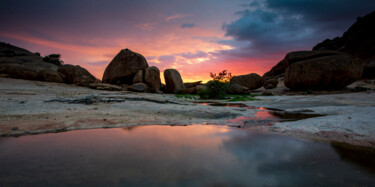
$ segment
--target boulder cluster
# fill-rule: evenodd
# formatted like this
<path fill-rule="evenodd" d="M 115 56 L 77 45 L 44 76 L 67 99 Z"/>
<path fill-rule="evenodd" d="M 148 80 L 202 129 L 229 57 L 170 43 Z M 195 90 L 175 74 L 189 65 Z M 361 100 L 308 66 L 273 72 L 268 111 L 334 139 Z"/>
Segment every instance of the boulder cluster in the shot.
<path fill-rule="evenodd" d="M 360 79 L 375 78 L 375 34 L 375 27 L 371 26 L 375 23 L 375 11 L 365 16 L 360 18 L 340 37 L 325 40 L 314 47 L 312 51 L 297 51 L 288 53 L 283 60 L 278 63 L 269 71 L 263 75 L 264 88 L 273 88 L 268 82 L 283 79 L 285 86 L 292 90 L 330 90 L 343 88 L 352 83 Z"/>
<path fill-rule="evenodd" d="M 299 51 L 288 53 L 282 61 L 281 61 L 273 68 L 263 76 L 264 84 L 265 88 L 272 88 L 269 84 L 281 77 L 284 77 L 284 82 L 285 86 L 293 90 L 315 90 L 338 89 L 342 88 L 352 83 L 361 78 L 363 69 L 361 63 L 348 54 L 337 51 L 327 50 L 320 50 L 316 51 Z"/>
<path fill-rule="evenodd" d="M 51 63 L 45 62 L 39 53 L 33 53 L 24 49 L 13 46 L 12 45 L 0 42 L 0 77 L 5 77 L 21 79 L 36 80 L 42 81 L 63 83 L 74 84 L 80 86 L 87 86 L 91 83 L 99 81 L 85 69 L 79 66 L 69 65 L 58 65 Z"/>
<path fill-rule="evenodd" d="M 340 89 L 362 78 L 375 78 L 375 29 L 372 25 L 375 21 L 375 11 L 359 19 L 343 35 L 332 40 L 328 39 L 316 45 L 312 51 L 297 51 L 289 53 L 269 71 L 262 76 L 255 73 L 236 76 L 231 79 L 229 86 L 229 93 L 236 94 L 245 94 L 262 87 L 266 89 L 275 89 L 278 84 L 283 82 L 285 86 L 292 90 L 321 90 Z M 85 69 L 79 66 L 54 64 L 43 60 L 39 53 L 32 53 L 24 49 L 0 42 L 0 77 L 5 77 L 54 82 L 72 84 L 103 90 L 128 90 L 136 92 L 167 93 L 173 93 L 194 94 L 205 87 L 200 81 L 189 83 L 184 83 L 179 72 L 173 68 L 164 70 L 165 85 L 161 83 L 159 69 L 154 66 L 149 66 L 144 56 L 128 49 L 121 50 L 107 66 L 103 75 L 102 81 L 97 79 Z"/>
<path fill-rule="evenodd" d="M 119 85 L 122 90 L 128 90 L 136 92 L 167 93 L 186 93 L 193 94 L 197 91 L 196 87 L 201 83 L 201 81 L 193 83 L 184 83 L 180 74 L 177 70 L 173 69 L 166 69 L 164 72 L 164 76 L 166 85 L 162 85 L 160 77 L 160 71 L 157 67 L 153 66 L 149 67 L 149 66 L 145 58 L 140 54 L 132 51 L 128 49 L 123 49 L 117 54 L 107 67 L 103 75 L 103 83 L 100 83 Z M 95 87 L 93 83 L 91 87 Z"/>
<path fill-rule="evenodd" d="M 197 92 L 197 87 L 201 86 L 201 81 L 192 83 L 184 83 L 179 72 L 174 69 L 167 69 L 164 71 L 165 85 L 161 83 L 160 72 L 158 68 L 154 66 L 149 67 L 148 63 L 142 55 L 127 49 L 121 50 L 110 63 L 105 70 L 102 81 L 97 79 L 85 69 L 81 67 L 68 64 L 61 65 L 45 62 L 39 53 L 33 53 L 27 50 L 8 44 L 0 42 L 0 77 L 43 81 L 72 84 L 79 86 L 89 87 L 95 89 L 116 91 L 127 90 L 136 92 L 167 93 L 186 93 L 193 94 Z"/>
<path fill-rule="evenodd" d="M 328 39 L 318 44 L 310 51 L 295 51 L 289 53 L 269 71 L 265 73 L 262 77 L 260 75 L 253 73 L 246 75 L 235 76 L 230 83 L 229 92 L 235 94 L 240 94 L 247 93 L 252 90 L 257 89 L 263 86 L 266 89 L 275 89 L 279 83 L 283 83 L 288 88 L 292 90 L 328 90 L 341 89 L 358 80 L 364 78 L 375 78 L 375 34 L 375 27 L 371 26 L 375 23 L 375 11 L 357 20 L 343 35 L 332 40 Z M 273 92 L 267 91 L 263 93 L 271 93 Z"/>

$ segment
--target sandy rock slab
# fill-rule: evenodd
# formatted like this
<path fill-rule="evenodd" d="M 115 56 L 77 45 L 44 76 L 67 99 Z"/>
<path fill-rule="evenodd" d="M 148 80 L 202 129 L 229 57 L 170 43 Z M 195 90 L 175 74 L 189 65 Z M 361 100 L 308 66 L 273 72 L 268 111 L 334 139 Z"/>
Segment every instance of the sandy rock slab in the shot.
<path fill-rule="evenodd" d="M 78 129 L 103 128 L 131 126 L 138 125 L 178 125 L 201 124 L 207 123 L 216 124 L 224 124 L 226 120 L 245 115 L 252 116 L 257 110 L 241 110 L 234 108 L 206 106 L 180 100 L 176 98 L 174 94 L 163 94 L 137 93 L 125 91 L 115 91 L 97 90 L 64 84 L 4 78 L 0 78 L 0 135 L 6 136 L 13 135 L 33 134 L 64 131 Z"/>
<path fill-rule="evenodd" d="M 319 114 L 320 116 L 292 121 L 286 121 L 275 123 L 268 130 L 273 132 L 322 141 L 335 142 L 342 142 L 351 144 L 371 147 L 375 148 L 375 91 L 370 92 L 350 93 L 339 94 L 319 95 L 306 95 L 257 97 L 262 100 L 251 102 L 253 106 L 270 108 L 274 108 L 292 113 L 292 112 L 312 114 Z M 251 104 L 247 102 L 245 104 Z"/>
<path fill-rule="evenodd" d="M 161 94 L 139 93 L 124 91 L 112 91 L 98 90 L 59 83 L 44 82 L 4 78 L 0 78 L 0 136 L 9 136 L 57 132 L 79 129 L 102 128 L 122 127 L 140 125 L 174 125 L 207 124 L 226 125 L 244 128 L 249 128 L 267 133 L 282 134 L 321 141 L 336 142 L 341 142 L 375 148 L 375 91 L 353 93 L 314 95 L 258 96 L 256 101 L 233 102 L 228 108 L 228 104 L 212 106 L 197 103 L 199 100 L 193 100 L 177 98 L 174 94 Z M 200 101 L 204 102 L 224 102 L 222 101 Z"/>

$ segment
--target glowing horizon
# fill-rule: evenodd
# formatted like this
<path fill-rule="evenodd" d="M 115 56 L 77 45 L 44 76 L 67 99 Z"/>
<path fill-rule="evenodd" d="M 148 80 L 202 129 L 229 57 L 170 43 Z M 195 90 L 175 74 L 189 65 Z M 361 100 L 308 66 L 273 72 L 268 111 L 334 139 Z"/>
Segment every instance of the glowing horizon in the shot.
<path fill-rule="evenodd" d="M 156 2 L 151 0 L 125 1 L 110 0 L 106 1 L 97 0 L 81 1 L 68 0 L 64 1 L 50 1 L 36 0 L 32 2 L 25 0 L 0 2 L 0 40 L 33 52 L 39 52 L 43 56 L 54 53 L 60 53 L 65 64 L 81 65 L 100 80 L 106 67 L 120 50 L 127 48 L 144 56 L 150 66 L 155 66 L 159 68 L 164 83 L 163 70 L 171 68 L 177 69 L 185 82 L 200 81 L 206 82 L 211 79 L 209 74 L 226 70 L 234 75 L 240 75 L 254 73 L 261 75 L 268 71 L 285 56 L 287 52 L 298 50 L 310 50 L 316 44 L 327 38 L 339 36 L 355 21 L 356 17 L 366 14 L 375 8 L 375 2 L 367 0 L 362 4 L 349 0 L 341 4 L 333 11 L 331 7 L 338 2 L 319 0 L 307 3 L 287 0 L 239 0 L 231 1 L 223 0 L 211 1 L 181 0 L 177 1 L 163 0 Z"/>
<path fill-rule="evenodd" d="M 135 52 L 142 54 L 146 59 L 150 66 L 155 66 L 159 68 L 161 72 L 161 79 L 164 84 L 163 70 L 173 68 L 178 70 L 183 78 L 184 82 L 188 82 L 201 81 L 206 82 L 211 80 L 210 72 L 217 73 L 223 70 L 227 70 L 234 75 L 240 75 L 252 73 L 256 73 L 260 75 L 268 71 L 271 64 L 264 66 L 245 68 L 235 66 L 229 67 L 225 66 L 228 62 L 221 63 L 212 67 L 212 64 L 206 64 L 213 60 L 209 56 L 205 57 L 199 57 L 189 59 L 179 56 L 168 66 L 164 66 L 161 70 L 160 65 L 163 65 L 163 60 L 158 59 L 155 57 L 168 56 L 168 53 L 160 53 L 166 55 L 158 55 L 158 51 L 144 49 L 140 51 L 136 51 L 128 47 L 102 47 L 102 48 L 86 46 L 72 45 L 61 43 L 33 37 L 6 33 L 0 33 L 0 36 L 10 38 L 20 42 L 26 42 L 33 45 L 37 45 L 40 50 L 33 51 L 29 49 L 26 49 L 32 52 L 39 52 L 44 56 L 53 53 L 57 53 L 62 55 L 62 59 L 66 65 L 67 64 L 79 65 L 85 68 L 97 78 L 101 80 L 106 67 L 117 54 L 121 50 L 127 48 Z M 231 49 L 231 46 L 224 45 L 210 46 L 209 44 L 205 44 L 198 52 L 206 53 L 215 52 L 220 50 Z M 80 51 L 79 55 L 85 54 L 84 58 L 89 60 L 89 62 L 85 64 L 79 63 L 68 63 L 70 58 L 77 59 L 81 59 L 73 54 L 78 51 Z M 187 64 L 192 65 L 191 67 L 179 68 L 180 66 L 177 62 L 182 62 L 185 60 Z M 260 64 L 264 64 L 265 63 L 263 59 L 251 59 L 251 60 Z M 176 53 L 182 53 L 183 49 L 176 48 L 171 52 Z M 47 54 L 39 51 L 48 51 L 42 47 L 47 47 L 51 52 Z M 200 72 L 199 73 L 193 68 L 198 68 L 204 71 L 204 73 Z M 241 63 L 241 61 L 233 61 L 228 63 L 231 64 Z M 63 51 L 69 55 L 67 59 L 63 52 L 61 53 L 57 51 Z M 207 65 L 211 68 L 209 69 L 202 67 Z M 193 56 L 197 53 L 190 52 Z M 56 52 L 54 52 L 50 49 L 56 49 Z M 22 48 L 24 46 L 15 45 Z M 16 44 L 12 43 L 10 44 L 14 45 Z"/>

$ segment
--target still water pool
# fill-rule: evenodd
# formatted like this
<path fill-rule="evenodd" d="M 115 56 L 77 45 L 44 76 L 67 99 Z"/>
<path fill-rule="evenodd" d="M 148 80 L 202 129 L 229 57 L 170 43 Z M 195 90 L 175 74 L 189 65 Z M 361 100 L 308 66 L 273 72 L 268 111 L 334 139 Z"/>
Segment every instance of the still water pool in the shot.
<path fill-rule="evenodd" d="M 198 125 L 189 126 L 141 126 L 126 128 L 87 130 L 72 131 L 54 134 L 49 134 L 15 137 L 0 137 L 0 186 L 323 186 L 351 186 L 355 185 L 366 186 L 375 186 L 375 179 L 374 154 L 366 152 L 348 150 L 335 145 L 330 144 L 305 141 L 283 136 L 259 134 L 247 129 L 240 129 L 224 126 Z"/>

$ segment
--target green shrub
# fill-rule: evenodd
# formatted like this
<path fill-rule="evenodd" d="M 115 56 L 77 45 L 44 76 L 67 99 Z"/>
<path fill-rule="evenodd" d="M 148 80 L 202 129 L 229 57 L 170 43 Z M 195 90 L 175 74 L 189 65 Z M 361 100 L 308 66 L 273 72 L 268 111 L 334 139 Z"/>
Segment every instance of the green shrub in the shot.
<path fill-rule="evenodd" d="M 51 54 L 49 55 L 44 57 L 43 60 L 44 61 L 48 63 L 50 63 L 60 66 L 64 63 L 60 58 L 61 58 L 61 55 L 59 54 Z"/>
<path fill-rule="evenodd" d="M 230 80 L 234 77 L 230 74 L 232 73 L 227 73 L 227 70 L 223 70 L 223 71 L 218 74 L 219 75 L 211 73 L 210 74 L 210 75 L 213 80 L 207 82 L 206 84 L 206 88 L 198 91 L 198 95 L 199 95 L 201 99 L 225 99 L 226 93 L 228 92 L 229 86 L 229 84 Z"/>
<path fill-rule="evenodd" d="M 218 99 L 225 99 L 225 97 L 229 87 L 229 83 L 227 82 L 223 82 L 216 80 L 211 81 L 207 82 L 206 87 L 206 88 L 208 91 L 209 98 Z"/>
<path fill-rule="evenodd" d="M 199 89 L 198 94 L 201 99 L 209 99 L 210 98 L 208 89 L 206 88 L 200 90 Z"/>

